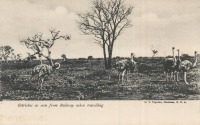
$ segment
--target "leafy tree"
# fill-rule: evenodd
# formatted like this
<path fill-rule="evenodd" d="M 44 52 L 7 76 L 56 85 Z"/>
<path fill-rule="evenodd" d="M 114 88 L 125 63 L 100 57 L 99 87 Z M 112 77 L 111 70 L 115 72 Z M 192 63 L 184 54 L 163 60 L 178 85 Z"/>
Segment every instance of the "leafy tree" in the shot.
<path fill-rule="evenodd" d="M 8 59 L 14 50 L 11 46 L 7 45 L 5 46 L 0 46 L 0 57 L 1 57 L 5 60 L 6 64 L 8 61 Z"/>
<path fill-rule="evenodd" d="M 63 58 L 63 62 L 67 61 L 65 60 L 67 59 L 65 54 L 62 54 L 61 57 Z"/>
<path fill-rule="evenodd" d="M 131 26 L 131 21 L 129 18 L 129 16 L 132 12 L 133 7 L 132 6 L 128 7 L 125 6 L 123 1 L 121 0 L 111 0 L 107 1 L 101 0 L 94 0 L 92 6 L 91 11 L 85 14 L 79 14 L 80 20 L 78 23 L 79 28 L 84 34 L 88 35 L 92 35 L 95 37 L 96 43 L 100 45 L 102 47 L 104 58 L 105 66 L 108 70 L 109 69 L 111 68 L 112 54 L 114 46 L 114 44 L 119 36 L 125 28 L 127 28 Z"/>

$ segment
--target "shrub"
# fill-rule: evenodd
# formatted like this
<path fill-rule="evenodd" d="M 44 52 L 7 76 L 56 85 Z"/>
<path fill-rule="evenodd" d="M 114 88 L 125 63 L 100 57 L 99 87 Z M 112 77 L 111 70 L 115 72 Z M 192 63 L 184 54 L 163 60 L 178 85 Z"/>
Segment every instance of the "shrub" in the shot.
<path fill-rule="evenodd" d="M 120 56 L 117 56 L 112 59 L 120 59 Z"/>
<path fill-rule="evenodd" d="M 181 56 L 184 58 L 186 58 L 190 57 L 189 54 L 182 54 Z"/>
<path fill-rule="evenodd" d="M 88 59 L 91 60 L 93 59 L 93 56 L 88 56 Z"/>
<path fill-rule="evenodd" d="M 85 60 L 87 58 L 78 58 L 78 60 Z"/>
<path fill-rule="evenodd" d="M 167 58 L 172 58 L 174 57 L 169 55 L 167 56 L 165 57 Z"/>

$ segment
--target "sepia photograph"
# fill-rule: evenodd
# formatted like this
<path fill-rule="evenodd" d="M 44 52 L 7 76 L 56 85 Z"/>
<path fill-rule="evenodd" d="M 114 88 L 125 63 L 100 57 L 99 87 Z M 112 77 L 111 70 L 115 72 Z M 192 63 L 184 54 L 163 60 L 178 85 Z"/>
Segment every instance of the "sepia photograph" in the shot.
<path fill-rule="evenodd" d="M 200 77 L 199 48 L 200 18 L 199 14 L 200 10 L 200 1 L 196 0 L 152 0 L 150 1 L 144 0 L 74 0 L 0 0 L 0 11 L 1 15 L 0 22 L 0 99 L 4 101 L 9 100 L 87 100 L 200 100 Z"/>
<path fill-rule="evenodd" d="M 46 124 L 51 125 L 108 125 L 200 125 L 200 100 L 200 39 L 199 35 L 200 31 L 200 0 L 0 0 L 0 109 L 0 125 L 42 125 Z"/>

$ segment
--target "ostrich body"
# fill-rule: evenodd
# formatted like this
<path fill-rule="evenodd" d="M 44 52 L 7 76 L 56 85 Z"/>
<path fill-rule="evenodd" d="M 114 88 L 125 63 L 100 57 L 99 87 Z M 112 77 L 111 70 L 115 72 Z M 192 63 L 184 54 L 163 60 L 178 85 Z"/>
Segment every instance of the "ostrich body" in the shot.
<path fill-rule="evenodd" d="M 171 81 L 173 76 L 174 76 L 174 68 L 176 64 L 176 59 L 174 53 L 174 49 L 176 48 L 172 47 L 173 58 L 166 58 L 164 64 L 164 71 L 166 75 L 166 81 Z M 169 77 L 169 73 L 170 75 L 170 80 Z"/>
<path fill-rule="evenodd" d="M 37 75 L 38 75 L 37 81 L 38 79 L 38 84 L 40 84 L 40 90 L 42 88 L 42 84 L 44 80 L 45 76 L 48 76 L 55 71 L 55 70 L 60 68 L 60 64 L 59 63 L 55 63 L 54 65 L 53 63 L 53 66 L 45 64 L 41 64 L 34 67 L 32 71 L 32 76 Z"/>
<path fill-rule="evenodd" d="M 119 76 L 118 82 L 122 81 L 123 83 L 124 79 L 124 78 L 126 74 L 126 79 L 128 82 L 128 74 L 129 72 L 132 73 L 135 71 L 137 71 L 137 69 L 136 64 L 137 64 L 134 60 L 134 58 L 133 60 L 134 55 L 135 54 L 131 53 L 131 58 L 118 61 L 116 64 L 117 67 L 116 67 L 118 71 L 118 78 Z"/>
<path fill-rule="evenodd" d="M 188 84 L 187 79 L 187 72 L 191 69 L 195 67 L 197 63 L 197 51 L 195 51 L 194 54 L 194 59 L 195 61 L 193 63 L 188 60 L 181 61 L 179 69 L 181 70 L 179 71 L 183 71 L 184 75 L 184 81 L 187 85 Z"/>
<path fill-rule="evenodd" d="M 121 60 L 117 62 L 116 63 L 116 67 L 118 71 L 118 79 L 119 77 L 118 82 L 122 81 L 123 82 L 124 81 L 124 77 L 127 73 L 129 69 L 129 67 L 128 60 Z"/>
<path fill-rule="evenodd" d="M 137 71 L 137 63 L 134 59 L 134 55 L 135 56 L 132 52 L 131 55 L 131 57 L 128 62 L 129 66 L 130 73 L 134 73 L 132 72 Z"/>

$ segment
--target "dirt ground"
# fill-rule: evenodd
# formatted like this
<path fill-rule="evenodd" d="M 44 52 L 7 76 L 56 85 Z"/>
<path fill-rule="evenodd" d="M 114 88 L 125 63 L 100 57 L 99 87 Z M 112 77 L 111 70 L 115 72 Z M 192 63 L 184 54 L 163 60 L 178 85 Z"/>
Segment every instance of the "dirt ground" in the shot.
<path fill-rule="evenodd" d="M 200 66 L 198 63 L 196 68 L 192 69 L 188 73 L 188 79 L 189 85 L 184 84 L 182 74 L 180 74 L 182 80 L 178 83 L 172 82 L 169 83 L 165 82 L 165 76 L 163 70 L 163 58 L 155 58 L 141 57 L 136 59 L 139 63 L 138 72 L 132 73 L 128 75 L 128 80 L 123 83 L 118 83 L 118 78 L 117 73 L 114 69 L 112 72 L 104 69 L 103 60 L 101 59 L 94 59 L 90 60 L 84 59 L 70 59 L 65 62 L 61 63 L 61 68 L 46 78 L 44 84 L 44 90 L 39 92 L 38 87 L 39 86 L 34 78 L 31 78 L 30 74 L 31 70 L 34 66 L 38 64 L 38 61 L 33 62 L 29 62 L 25 64 L 19 62 L 17 63 L 1 64 L 1 79 L 0 83 L 1 99 L 6 100 L 200 100 Z M 60 62 L 62 60 L 53 60 Z M 111 77 L 109 80 L 109 75 Z M 115 62 L 116 60 L 112 61 Z"/>

